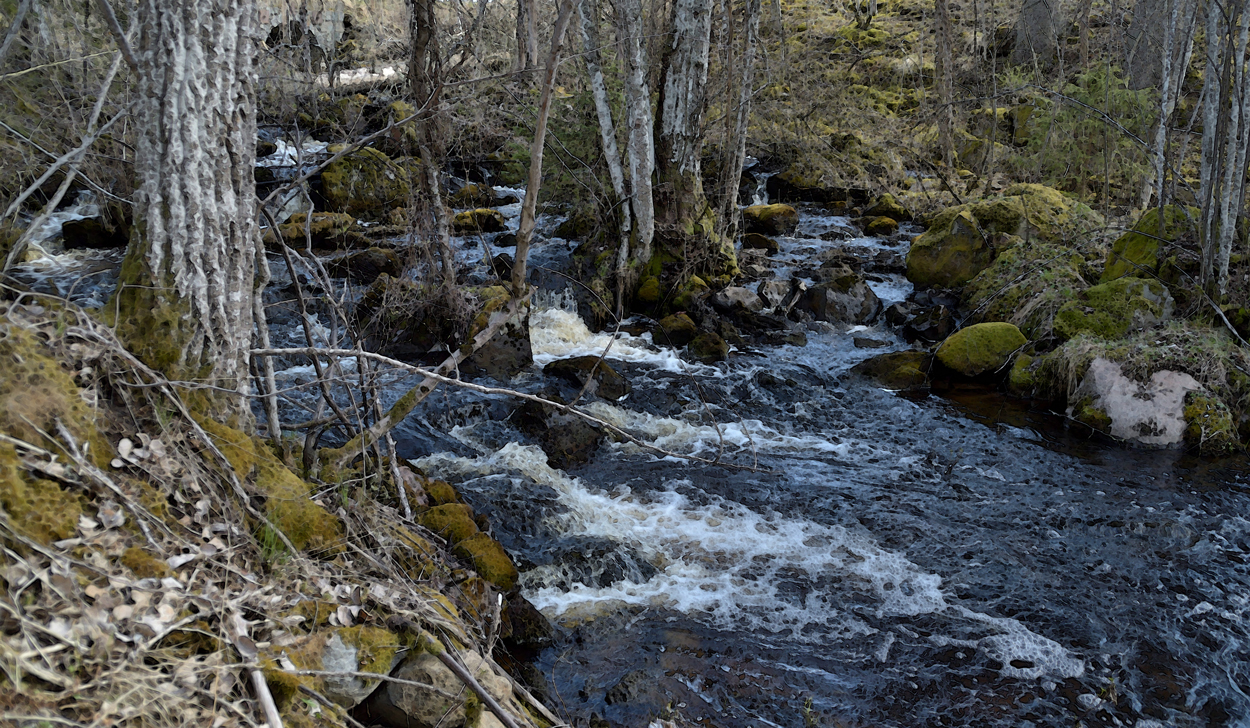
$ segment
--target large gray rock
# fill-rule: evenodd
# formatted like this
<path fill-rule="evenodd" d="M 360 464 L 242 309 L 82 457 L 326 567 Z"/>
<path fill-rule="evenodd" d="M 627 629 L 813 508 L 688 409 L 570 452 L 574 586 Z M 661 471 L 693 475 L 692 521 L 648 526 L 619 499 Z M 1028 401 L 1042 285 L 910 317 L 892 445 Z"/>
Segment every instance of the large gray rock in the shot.
<path fill-rule="evenodd" d="M 1204 389 L 1190 374 L 1167 370 L 1154 372 L 1147 383 L 1138 382 L 1124 375 L 1121 365 L 1100 357 L 1092 361 L 1075 395 L 1069 400 L 1073 403 L 1068 409 L 1068 415 L 1119 439 L 1157 447 L 1175 446 L 1182 443 L 1186 426 L 1184 411 L 1186 393 Z"/>
<path fill-rule="evenodd" d="M 414 728 L 460 728 L 466 725 L 466 699 L 472 693 L 436 656 L 425 652 L 418 652 L 409 656 L 391 675 L 396 678 L 429 685 L 445 693 L 458 696 L 458 700 L 451 700 L 430 690 L 410 684 L 388 682 L 372 696 L 369 706 L 370 717 L 377 722 L 389 726 L 410 726 Z M 486 660 L 475 653 L 466 652 L 461 655 L 465 666 L 483 688 L 504 706 L 508 705 L 512 690 L 508 678 L 497 675 Z M 483 725 L 490 711 L 483 711 Z"/>
<path fill-rule="evenodd" d="M 717 309 L 723 312 L 730 312 L 738 310 L 745 310 L 753 312 L 761 311 L 764 307 L 764 302 L 758 294 L 746 288 L 737 286 L 730 286 L 715 293 L 711 298 L 711 304 Z"/>
<path fill-rule="evenodd" d="M 804 291 L 796 307 L 810 314 L 814 320 L 835 323 L 869 324 L 881 313 L 882 303 L 860 275 L 844 265 L 832 272 L 828 280 Z"/>

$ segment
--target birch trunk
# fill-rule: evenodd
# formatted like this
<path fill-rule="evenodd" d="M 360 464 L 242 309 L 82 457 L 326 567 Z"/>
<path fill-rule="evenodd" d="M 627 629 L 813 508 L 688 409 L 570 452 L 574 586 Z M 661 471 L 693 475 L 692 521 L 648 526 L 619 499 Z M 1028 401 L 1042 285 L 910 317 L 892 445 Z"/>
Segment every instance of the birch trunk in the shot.
<path fill-rule="evenodd" d="M 255 149 L 255 59 L 258 54 L 255 5 L 245 0 L 140 0 L 133 16 L 138 31 L 135 121 L 135 170 L 138 186 L 134 200 L 134 229 L 110 312 L 116 316 L 117 333 L 143 361 L 176 380 L 191 380 L 206 387 L 197 396 L 207 413 L 250 426 L 248 360 L 252 331 L 258 243 L 253 172 Z"/>
<path fill-rule="evenodd" d="M 739 94 L 736 108 L 732 114 L 726 114 L 727 120 L 733 120 L 728 132 L 726 145 L 729 157 L 725 166 L 722 184 L 719 216 L 721 227 L 720 233 L 731 241 L 737 238 L 738 216 L 738 194 L 743 169 L 745 165 L 748 125 L 754 82 L 754 69 L 761 9 L 760 0 L 745 0 L 743 24 L 743 46 L 740 59 Z M 726 15 L 732 15 L 731 3 L 727 2 Z M 732 79 L 734 74 L 728 73 L 728 77 Z M 733 23 L 731 17 L 726 24 Z M 731 93 L 726 98 L 733 98 Z"/>
<path fill-rule="evenodd" d="M 1220 227 L 1214 272 L 1213 288 L 1218 300 L 1227 293 L 1229 273 L 1229 262 L 1238 213 L 1243 205 L 1243 201 L 1234 197 L 1242 191 L 1244 183 L 1246 138 L 1250 125 L 1245 117 L 1245 95 L 1249 89 L 1246 52 L 1250 39 L 1250 14 L 1247 10 L 1245 0 L 1237 4 L 1238 33 L 1233 59 L 1233 87 L 1230 92 L 1228 130 L 1221 141 L 1225 147 L 1224 177 L 1220 197 Z"/>
<path fill-rule="evenodd" d="M 411 48 L 408 78 L 413 101 L 420 113 L 414 122 L 417 132 L 419 164 L 419 173 L 415 181 L 419 194 L 418 205 L 426 209 L 435 244 L 438 250 L 443 284 L 448 287 L 454 286 L 456 280 L 454 258 L 450 241 L 450 220 L 442 199 L 439 178 L 445 153 L 442 130 L 439 125 L 442 84 L 442 54 L 438 41 L 434 0 L 409 0 L 409 13 Z"/>
<path fill-rule="evenodd" d="M 616 4 L 617 14 L 617 35 L 624 57 L 623 81 L 626 112 L 627 140 L 630 186 L 629 198 L 636 227 L 634 254 L 638 261 L 645 263 L 651 259 L 655 222 L 652 175 L 655 167 L 654 129 L 650 93 L 646 78 L 648 68 L 644 38 L 641 0 L 618 0 Z"/>
<path fill-rule="evenodd" d="M 514 66 L 514 72 L 530 70 L 538 65 L 538 51 L 537 6 L 536 0 L 517 0 L 517 26 L 516 30 L 517 46 L 517 54 Z"/>
<path fill-rule="evenodd" d="M 953 115 L 953 34 L 950 15 L 949 0 L 935 0 L 936 42 L 936 53 L 935 66 L 939 105 L 937 121 L 939 142 L 941 148 L 944 165 L 951 170 L 954 166 Z"/>
<path fill-rule="evenodd" d="M 612 205 L 618 220 L 617 278 L 615 307 L 618 318 L 623 314 L 624 292 L 630 256 L 630 240 L 632 221 L 626 195 L 624 172 L 616 138 L 616 129 L 611 110 L 600 57 L 599 12 L 597 3 L 593 0 L 581 0 L 578 7 L 583 48 L 583 57 L 586 64 L 599 127 L 601 144 L 608 169 L 614 197 Z"/>

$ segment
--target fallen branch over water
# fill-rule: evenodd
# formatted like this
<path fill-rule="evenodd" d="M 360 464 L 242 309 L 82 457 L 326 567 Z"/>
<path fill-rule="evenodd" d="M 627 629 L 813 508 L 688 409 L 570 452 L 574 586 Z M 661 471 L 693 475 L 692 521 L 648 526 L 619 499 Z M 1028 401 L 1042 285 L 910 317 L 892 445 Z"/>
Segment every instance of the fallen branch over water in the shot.
<path fill-rule="evenodd" d="M 387 365 L 395 369 L 404 370 L 426 378 L 417 388 L 423 390 L 422 398 L 434 389 L 432 385 L 426 390 L 427 383 L 442 383 L 485 394 L 503 395 L 541 404 L 580 418 L 612 433 L 621 439 L 656 454 L 711 465 L 750 472 L 769 473 L 768 469 L 725 462 L 720 460 L 673 452 L 648 443 L 617 426 L 577 408 L 541 397 L 502 387 L 490 387 L 460 380 L 379 354 L 358 349 L 333 349 L 309 347 L 288 348 L 253 349 L 250 355 L 258 357 L 295 356 L 364 357 Z M 387 431 L 399 421 L 389 421 L 392 413 L 388 413 Z M 342 451 L 347 458 L 348 447 L 344 447 Z M 372 430 L 383 423 L 377 423 Z M 410 396 L 405 395 L 400 402 Z M 411 411 L 412 407 L 406 407 L 407 411 Z"/>

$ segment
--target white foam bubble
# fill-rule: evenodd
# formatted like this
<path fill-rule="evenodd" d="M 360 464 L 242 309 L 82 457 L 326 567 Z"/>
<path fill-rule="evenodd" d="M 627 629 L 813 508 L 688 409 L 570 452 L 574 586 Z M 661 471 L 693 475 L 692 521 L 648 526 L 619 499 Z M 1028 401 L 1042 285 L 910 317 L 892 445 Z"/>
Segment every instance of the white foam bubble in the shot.
<path fill-rule="evenodd" d="M 541 367 L 558 359 L 589 355 L 600 356 L 612 339 L 612 332 L 593 333 L 576 313 L 557 308 L 549 308 L 531 313 L 530 320 L 531 343 L 535 364 Z M 638 338 L 621 333 L 606 356 L 612 360 L 648 364 L 658 369 L 676 372 L 692 371 L 717 372 L 715 368 L 683 362 L 674 349 L 652 346 L 649 334 Z"/>

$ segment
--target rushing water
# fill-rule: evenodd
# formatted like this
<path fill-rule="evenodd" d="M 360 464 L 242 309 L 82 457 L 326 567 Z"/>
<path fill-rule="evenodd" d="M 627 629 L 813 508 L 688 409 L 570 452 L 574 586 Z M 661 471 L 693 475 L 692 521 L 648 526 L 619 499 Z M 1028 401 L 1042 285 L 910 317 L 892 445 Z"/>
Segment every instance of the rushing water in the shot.
<path fill-rule="evenodd" d="M 396 433 L 400 447 L 428 472 L 454 481 L 517 559 L 525 595 L 562 627 L 557 645 L 538 656 L 553 703 L 583 725 L 644 725 L 658 715 L 711 726 L 1250 726 L 1250 489 L 1241 462 L 1208 463 L 1086 440 L 1064 429 L 1062 420 L 992 396 L 906 400 L 847 373 L 855 363 L 879 351 L 854 348 L 853 337 L 865 335 L 904 347 L 885 327 L 853 332 L 813 326 L 808 345 L 738 353 L 718 366 L 691 364 L 643 334 L 615 341 L 607 358 L 632 382 L 633 392 L 622 403 L 591 402 L 589 411 L 670 452 L 718 459 L 733 466 L 695 464 L 620 443 L 605 444 L 589 464 L 566 473 L 550 467 L 541 449 L 509 420 L 515 403 L 454 391 L 440 393 Z M 589 331 L 560 295 L 549 295 L 530 319 L 536 366 L 511 384 L 527 391 L 553 386 L 538 370 L 553 359 L 602 351 L 610 336 Z M 783 239 L 776 275 L 802 275 L 847 220 L 806 213 L 796 237 Z M 28 280 L 61 290 L 65 260 L 50 258 L 21 272 Z M 103 265 L 87 266 L 88 277 L 76 295 L 98 298 L 109 282 Z M 908 295 L 907 282 L 885 273 L 872 284 L 887 301 Z M 548 240 L 536 248 L 537 260 L 556 262 L 569 250 L 566 241 Z M 840 242 L 871 255 L 899 250 L 874 239 Z M 274 330 L 275 345 L 300 342 L 302 333 L 288 326 Z M 312 374 L 295 363 L 282 371 L 283 383 L 302 382 Z M 463 260 L 481 258 L 479 241 L 459 240 Z M 275 288 L 290 283 L 275 265 Z"/>

